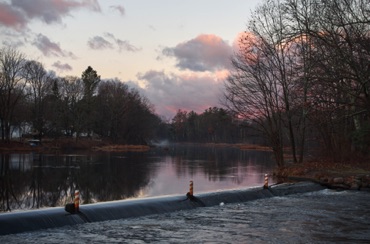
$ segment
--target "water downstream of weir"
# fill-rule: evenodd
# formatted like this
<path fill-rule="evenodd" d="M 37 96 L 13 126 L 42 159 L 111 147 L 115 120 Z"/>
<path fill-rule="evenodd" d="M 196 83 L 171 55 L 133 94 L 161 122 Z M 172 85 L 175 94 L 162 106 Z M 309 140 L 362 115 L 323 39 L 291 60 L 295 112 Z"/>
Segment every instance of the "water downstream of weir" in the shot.
<path fill-rule="evenodd" d="M 212 207 L 201 208 L 158 215 L 152 215 L 136 218 L 90 223 L 5 236 L 0 236 L 0 243 L 151 243 L 295 243 L 370 243 L 370 192 L 322 190 L 321 191 L 280 197 L 275 197 L 234 204 L 222 204 Z"/>

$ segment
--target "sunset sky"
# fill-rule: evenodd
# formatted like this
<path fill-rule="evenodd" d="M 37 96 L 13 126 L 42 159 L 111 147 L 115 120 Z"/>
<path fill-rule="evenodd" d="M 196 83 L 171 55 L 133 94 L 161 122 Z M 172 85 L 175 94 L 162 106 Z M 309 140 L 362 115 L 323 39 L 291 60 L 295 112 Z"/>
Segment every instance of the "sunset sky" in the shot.
<path fill-rule="evenodd" d="M 201 113 L 208 107 L 221 106 L 219 100 L 223 90 L 223 83 L 227 75 L 234 43 L 239 33 L 244 32 L 251 13 L 263 0 L 0 0 L 0 33 L 1 47 L 11 46 L 16 48 L 30 59 L 40 61 L 47 70 L 53 70 L 60 77 L 71 75 L 80 77 L 83 71 L 89 66 L 96 70 L 103 80 L 116 78 L 139 90 L 154 105 L 157 114 L 171 119 L 179 109 Z"/>

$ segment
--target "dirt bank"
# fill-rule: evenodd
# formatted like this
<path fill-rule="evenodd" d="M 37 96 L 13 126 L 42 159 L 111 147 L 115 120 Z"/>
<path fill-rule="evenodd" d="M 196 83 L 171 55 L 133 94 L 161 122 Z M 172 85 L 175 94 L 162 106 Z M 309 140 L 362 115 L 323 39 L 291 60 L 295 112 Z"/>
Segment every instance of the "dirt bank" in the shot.
<path fill-rule="evenodd" d="M 365 159 L 359 159 L 354 162 L 344 162 L 340 163 L 327 160 L 319 160 L 307 162 L 300 164 L 292 164 L 275 174 L 278 175 L 282 178 L 282 181 L 290 181 L 309 180 L 317 182 L 330 188 L 359 190 L 363 189 L 370 190 L 370 163 Z"/>

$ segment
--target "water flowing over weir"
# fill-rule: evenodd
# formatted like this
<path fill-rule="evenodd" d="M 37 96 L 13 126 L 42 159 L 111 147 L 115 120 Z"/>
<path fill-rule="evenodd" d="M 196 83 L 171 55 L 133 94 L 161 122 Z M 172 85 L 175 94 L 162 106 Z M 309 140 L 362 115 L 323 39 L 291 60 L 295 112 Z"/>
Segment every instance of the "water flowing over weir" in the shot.
<path fill-rule="evenodd" d="M 265 189 L 258 187 L 240 190 L 221 191 L 196 195 L 196 199 L 192 200 L 186 199 L 186 196 L 174 196 L 127 200 L 84 205 L 80 206 L 80 213 L 74 214 L 69 214 L 61 207 L 21 212 L 0 214 L 0 235 L 4 235 L 65 226 L 86 223 L 135 217 L 154 214 L 166 213 L 181 210 L 192 209 L 198 207 L 208 207 L 218 205 L 221 203 L 231 203 L 244 202 L 263 198 L 315 191 L 325 189 L 321 185 L 309 182 L 300 182 L 302 183 L 276 185 Z"/>

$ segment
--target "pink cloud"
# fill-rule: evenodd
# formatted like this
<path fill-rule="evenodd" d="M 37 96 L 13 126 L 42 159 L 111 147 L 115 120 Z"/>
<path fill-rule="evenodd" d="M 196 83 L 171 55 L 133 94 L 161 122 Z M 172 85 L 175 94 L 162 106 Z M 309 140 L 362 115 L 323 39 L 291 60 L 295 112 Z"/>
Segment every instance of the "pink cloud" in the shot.
<path fill-rule="evenodd" d="M 193 39 L 179 44 L 172 48 L 168 47 L 163 49 L 162 52 L 163 56 L 174 57 L 177 61 L 176 66 L 182 70 L 203 71 L 211 71 L 228 68 L 231 64 L 230 60 L 232 53 L 232 47 L 228 43 L 217 36 L 212 34 L 202 34 Z"/>
<path fill-rule="evenodd" d="M 17 29 L 24 26 L 26 22 L 26 21 L 22 15 L 15 9 L 14 9 L 10 6 L 8 4 L 0 3 L 0 23 L 8 27 L 16 28 Z"/>
<path fill-rule="evenodd" d="M 20 11 L 17 10 L 12 8 L 10 5 L 4 3 L 0 3 L 0 23 L 5 26 L 17 29 L 23 28 L 26 24 L 26 20 Z"/>
<path fill-rule="evenodd" d="M 216 74 L 210 73 L 200 75 L 199 73 L 179 74 L 167 74 L 162 71 L 156 71 L 152 70 L 138 76 L 139 79 L 145 81 L 147 85 L 144 89 L 140 89 L 151 102 L 155 105 L 156 111 L 159 115 L 164 115 L 172 118 L 179 109 L 190 111 L 192 110 L 198 113 L 204 112 L 205 109 L 215 106 L 220 106 L 219 98 L 220 98 L 223 88 L 223 84 L 225 73 L 221 72 Z"/>
<path fill-rule="evenodd" d="M 61 23 L 63 17 L 70 15 L 74 11 L 78 9 L 87 9 L 91 11 L 101 12 L 100 6 L 97 0 L 12 0 L 8 3 L 1 3 L 0 8 L 0 23 L 2 23 L 6 26 L 12 28 L 19 29 L 25 27 L 27 24 L 27 22 L 33 19 L 39 19 L 48 24 L 55 23 Z"/>

